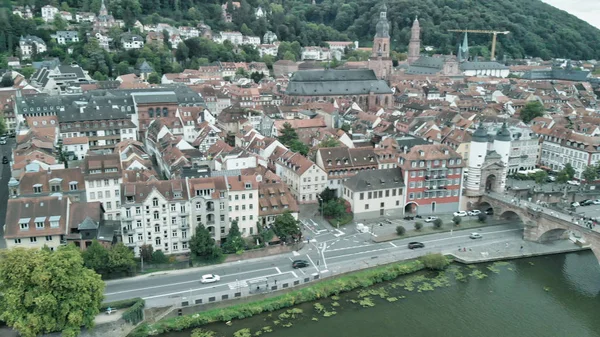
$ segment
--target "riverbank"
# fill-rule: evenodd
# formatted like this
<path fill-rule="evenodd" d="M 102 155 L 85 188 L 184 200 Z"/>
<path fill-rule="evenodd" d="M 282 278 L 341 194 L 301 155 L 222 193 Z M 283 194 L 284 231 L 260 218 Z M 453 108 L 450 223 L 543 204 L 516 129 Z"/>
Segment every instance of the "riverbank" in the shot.
<path fill-rule="evenodd" d="M 454 261 L 464 264 L 474 264 L 517 259 L 574 252 L 588 250 L 591 248 L 587 246 L 580 246 L 570 240 L 561 240 L 544 243 L 539 243 L 524 241 L 520 243 L 494 243 L 483 246 L 474 246 L 464 251 L 458 249 L 452 252 L 448 251 L 444 253 L 453 257 Z"/>

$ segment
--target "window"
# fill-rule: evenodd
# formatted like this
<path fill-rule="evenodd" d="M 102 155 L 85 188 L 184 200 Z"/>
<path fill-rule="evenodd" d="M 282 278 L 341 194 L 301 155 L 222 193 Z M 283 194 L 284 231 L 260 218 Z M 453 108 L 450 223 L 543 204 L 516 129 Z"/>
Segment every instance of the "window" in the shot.
<path fill-rule="evenodd" d="M 53 237 L 51 236 L 45 236 L 46 241 L 52 241 L 53 239 Z"/>
<path fill-rule="evenodd" d="M 178 250 L 178 243 L 173 243 L 173 250 Z"/>
<path fill-rule="evenodd" d="M 120 191 L 121 190 L 117 189 L 113 191 L 115 192 L 114 193 L 115 197 L 120 197 Z"/>
<path fill-rule="evenodd" d="M 41 193 L 42 191 L 42 186 L 38 184 L 37 184 L 33 186 L 34 193 Z"/>
<path fill-rule="evenodd" d="M 142 226 L 142 222 L 141 220 L 137 220 L 136 222 L 136 226 L 137 228 L 141 228 Z"/>
<path fill-rule="evenodd" d="M 187 242 L 183 242 L 182 245 L 182 249 L 188 249 L 188 243 Z"/>
<path fill-rule="evenodd" d="M 99 191 L 98 193 L 97 191 L 98 199 L 102 199 L 103 197 L 103 192 Z"/>
<path fill-rule="evenodd" d="M 76 191 L 78 189 L 77 186 L 77 182 L 71 182 L 70 181 L 69 186 L 70 191 Z"/>
<path fill-rule="evenodd" d="M 171 204 L 170 207 L 171 212 L 176 212 L 176 206 L 175 204 Z M 198 202 L 197 205 L 199 204 Z"/>
<path fill-rule="evenodd" d="M 105 196 L 106 198 L 110 198 L 111 194 L 110 191 L 105 191 Z"/>
<path fill-rule="evenodd" d="M 104 179 L 104 186 L 109 186 L 109 180 L 108 179 Z"/>
<path fill-rule="evenodd" d="M 236 205 L 235 208 L 236 211 L 240 210 L 239 209 L 239 205 Z"/>
<path fill-rule="evenodd" d="M 43 229 L 44 227 L 44 222 L 36 222 L 35 225 L 36 225 L 36 229 Z"/>
<path fill-rule="evenodd" d="M 414 193 L 409 193 L 409 199 L 412 200 L 414 199 Z"/>
<path fill-rule="evenodd" d="M 410 182 L 410 188 L 414 188 L 415 186 L 415 182 Z"/>
<path fill-rule="evenodd" d="M 136 215 L 140 215 L 141 213 L 141 209 L 140 207 L 136 207 L 135 212 Z"/>
<path fill-rule="evenodd" d="M 158 211 L 154 211 L 153 215 L 155 220 L 157 220 L 161 217 L 160 216 Z"/>
<path fill-rule="evenodd" d="M 365 204 L 365 210 L 368 210 L 369 208 L 369 204 Z"/>
<path fill-rule="evenodd" d="M 416 176 L 416 171 L 411 171 L 411 178 L 415 178 Z"/>
<path fill-rule="evenodd" d="M 177 230 L 173 230 L 172 233 L 172 237 L 177 237 L 178 235 L 178 231 Z"/>
<path fill-rule="evenodd" d="M 112 208 L 112 203 L 110 202 L 106 202 L 106 208 L 109 210 L 113 209 Z"/>
<path fill-rule="evenodd" d="M 364 192 L 361 192 L 359 196 L 360 201 L 361 200 L 364 200 Z"/>
<path fill-rule="evenodd" d="M 37 238 L 35 237 L 30 237 L 30 243 L 36 243 L 37 242 Z"/>
<path fill-rule="evenodd" d="M 159 206 L 158 205 L 158 200 L 157 198 L 153 198 L 152 201 L 152 205 L 155 207 Z"/>
<path fill-rule="evenodd" d="M 14 239 L 14 243 L 16 244 L 20 244 L 21 243 L 21 239 Z"/>
<path fill-rule="evenodd" d="M 368 192 L 368 199 L 372 199 L 372 192 Z"/>

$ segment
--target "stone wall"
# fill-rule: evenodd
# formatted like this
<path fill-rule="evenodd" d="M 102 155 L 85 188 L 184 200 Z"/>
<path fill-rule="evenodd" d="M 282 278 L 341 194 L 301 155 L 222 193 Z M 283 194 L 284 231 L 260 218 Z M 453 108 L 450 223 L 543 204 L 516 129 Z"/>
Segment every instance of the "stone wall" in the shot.
<path fill-rule="evenodd" d="M 227 256 L 225 262 L 233 262 L 247 259 L 251 259 L 286 253 L 302 249 L 304 243 L 297 243 L 299 244 L 280 245 L 276 245 L 263 248 L 246 251 L 243 254 L 239 255 L 234 254 Z"/>

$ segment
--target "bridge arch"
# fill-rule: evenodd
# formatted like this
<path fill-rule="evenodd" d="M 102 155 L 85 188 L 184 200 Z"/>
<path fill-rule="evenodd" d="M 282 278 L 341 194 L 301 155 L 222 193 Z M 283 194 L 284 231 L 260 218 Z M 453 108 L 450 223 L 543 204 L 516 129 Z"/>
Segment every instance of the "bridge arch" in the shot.
<path fill-rule="evenodd" d="M 411 201 L 407 203 L 404 208 L 404 213 L 407 214 L 418 214 L 418 210 L 419 206 L 418 203 L 414 202 L 415 201 Z"/>
<path fill-rule="evenodd" d="M 568 232 L 566 229 L 562 228 L 556 228 L 545 231 L 541 234 L 538 240 L 541 243 L 553 241 L 560 240 L 568 238 Z"/>
<path fill-rule="evenodd" d="M 491 214 L 495 214 L 495 210 L 493 206 L 493 205 L 488 202 L 484 201 L 482 201 L 478 203 L 474 208 L 480 210 L 480 211 L 485 213 L 489 213 L 490 212 L 487 212 L 491 210 Z"/>
<path fill-rule="evenodd" d="M 520 215 L 515 212 L 511 210 L 504 210 L 499 216 L 500 219 L 509 221 L 513 221 L 523 223 L 523 220 Z"/>

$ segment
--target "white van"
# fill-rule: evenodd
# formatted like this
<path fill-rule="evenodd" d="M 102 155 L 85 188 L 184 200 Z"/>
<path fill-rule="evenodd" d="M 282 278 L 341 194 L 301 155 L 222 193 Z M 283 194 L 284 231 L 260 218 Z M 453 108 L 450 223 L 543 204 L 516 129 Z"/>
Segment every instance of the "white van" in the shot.
<path fill-rule="evenodd" d="M 357 231 L 360 233 L 368 233 L 369 231 L 368 227 L 361 223 L 358 223 L 356 226 Z"/>

